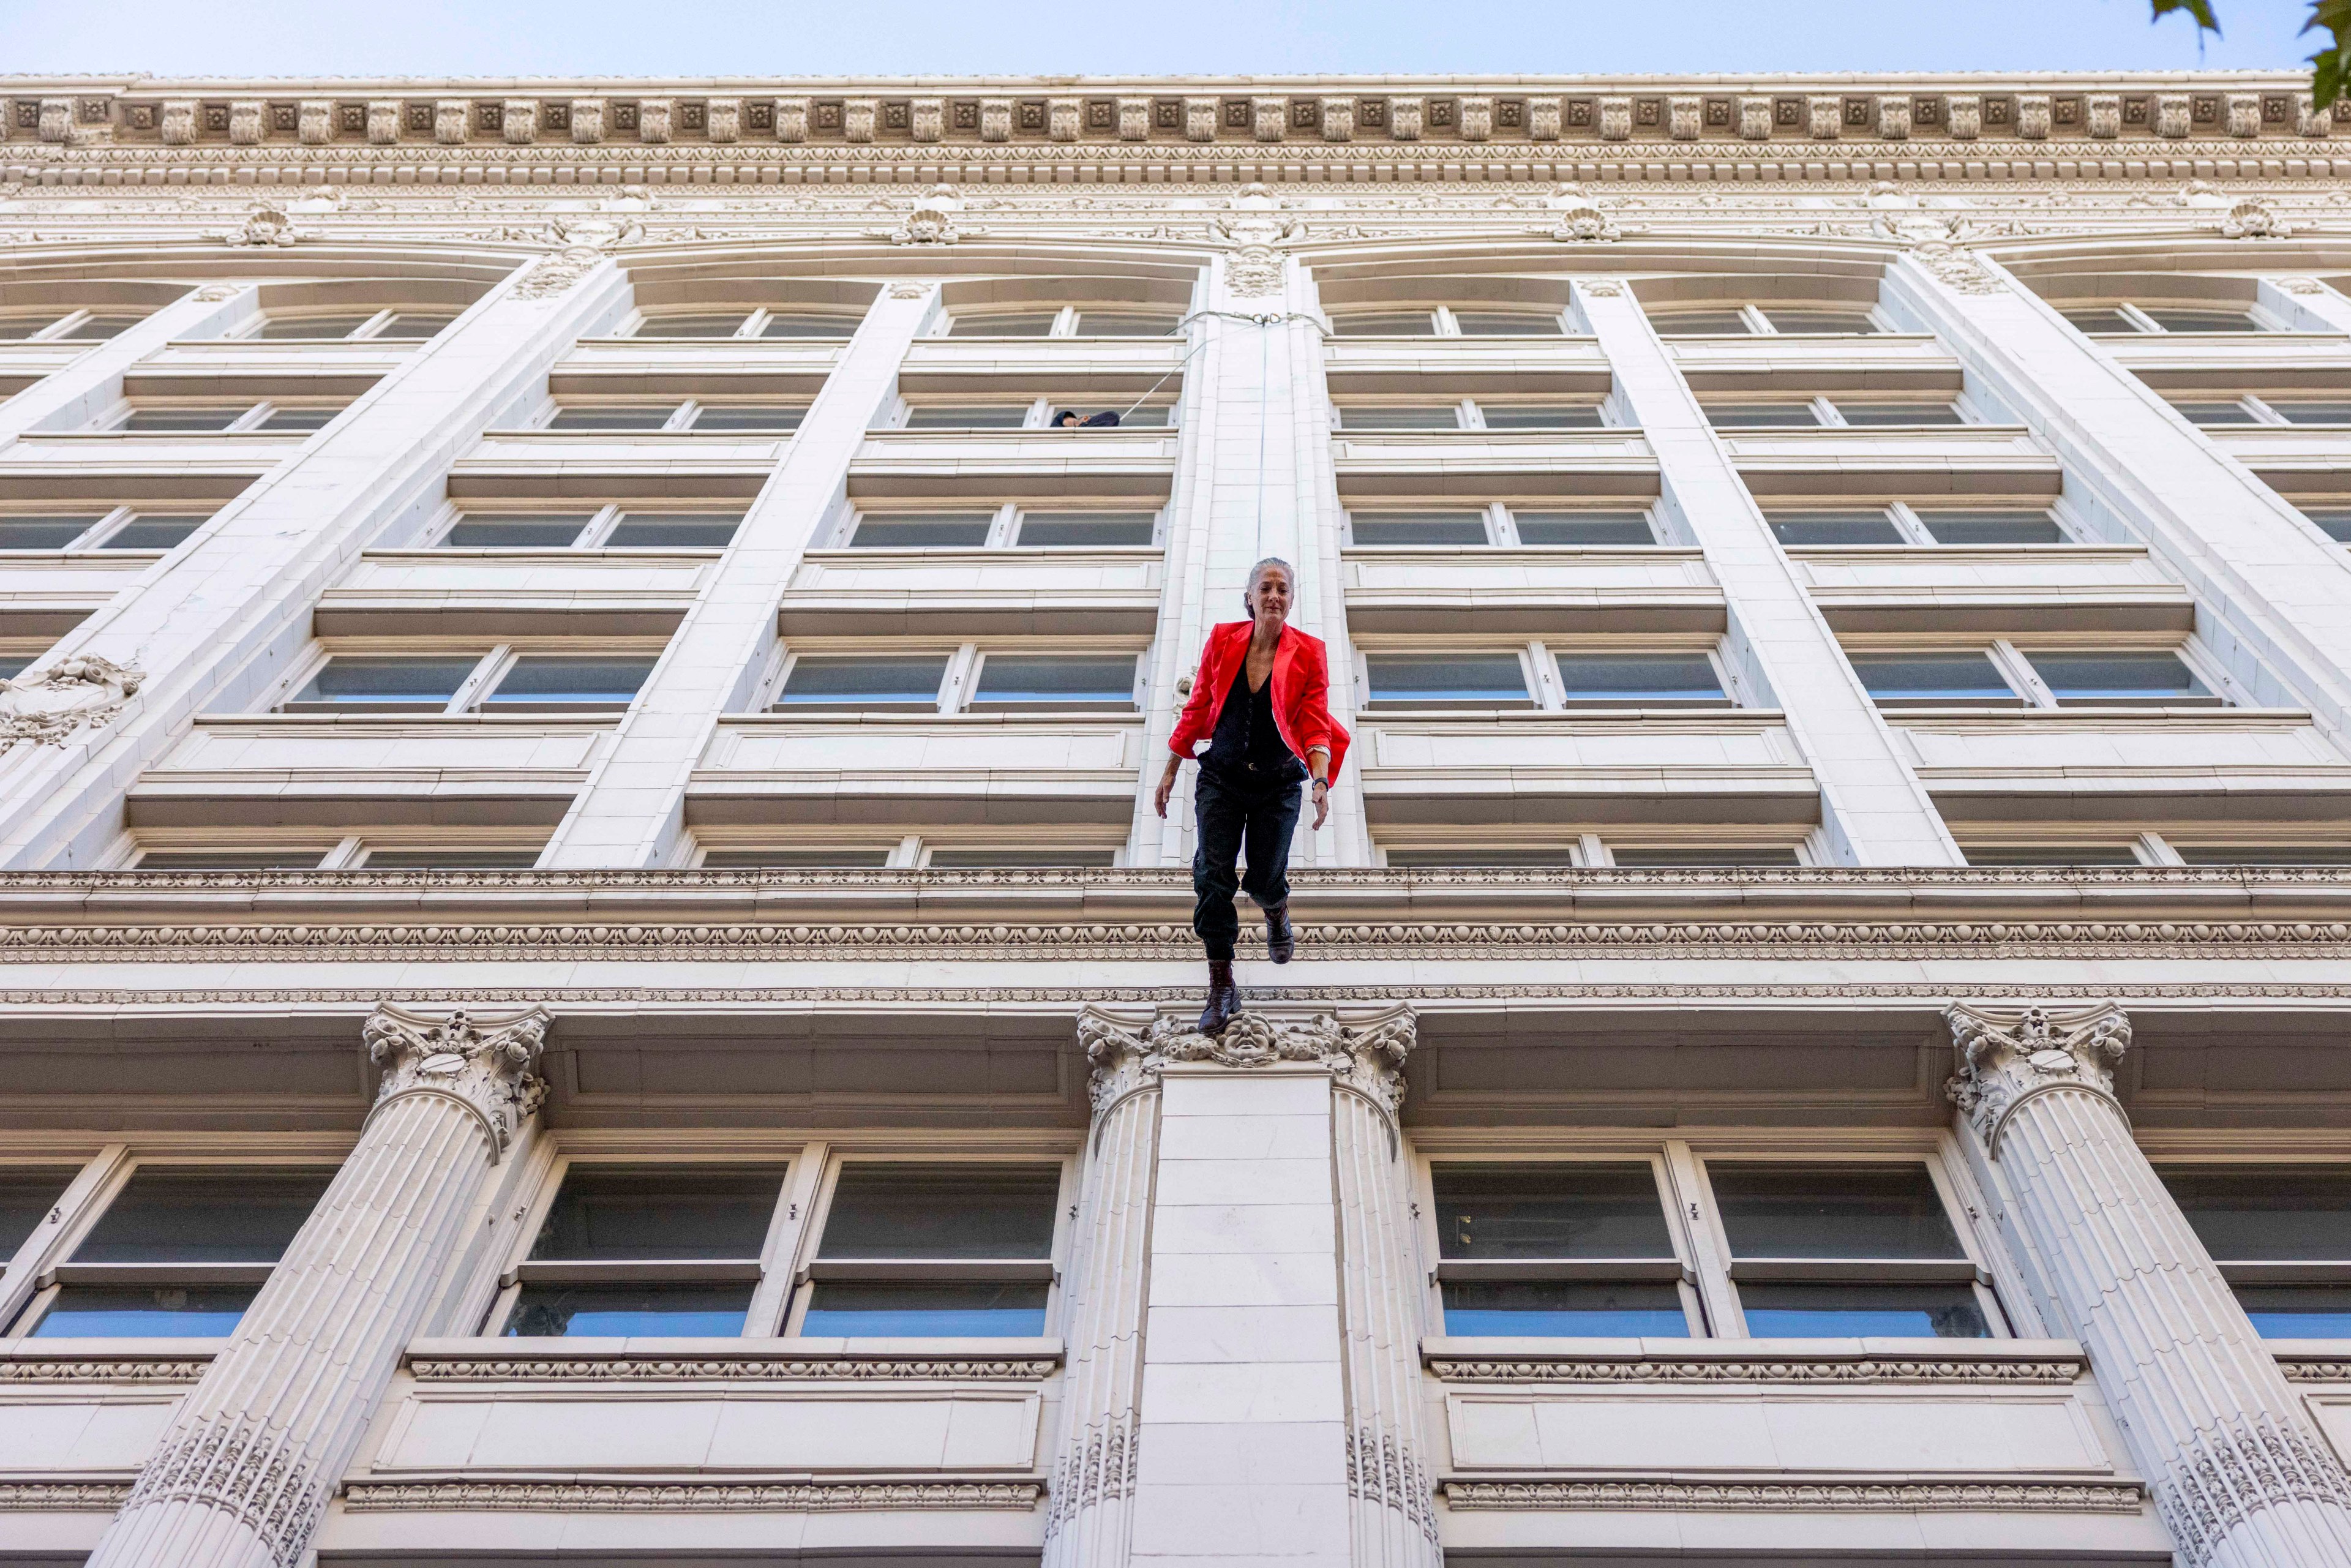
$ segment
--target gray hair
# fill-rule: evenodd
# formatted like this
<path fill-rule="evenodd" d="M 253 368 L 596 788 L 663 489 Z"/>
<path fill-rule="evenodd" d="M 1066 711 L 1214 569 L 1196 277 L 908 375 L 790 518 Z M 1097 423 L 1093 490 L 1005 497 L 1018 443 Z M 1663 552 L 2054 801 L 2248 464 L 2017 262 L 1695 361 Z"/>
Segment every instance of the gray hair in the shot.
<path fill-rule="evenodd" d="M 1285 574 L 1294 593 L 1296 585 L 1296 571 L 1292 565 L 1281 558 L 1269 557 L 1261 559 L 1254 565 L 1249 577 L 1245 594 L 1253 593 L 1262 575 L 1269 568 L 1280 568 Z"/>

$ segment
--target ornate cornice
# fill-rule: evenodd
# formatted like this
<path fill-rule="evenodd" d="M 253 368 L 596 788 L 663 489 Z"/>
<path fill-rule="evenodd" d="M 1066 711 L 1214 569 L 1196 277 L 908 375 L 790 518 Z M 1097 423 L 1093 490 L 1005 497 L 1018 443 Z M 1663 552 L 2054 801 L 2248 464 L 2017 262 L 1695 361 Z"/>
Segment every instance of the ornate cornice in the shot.
<path fill-rule="evenodd" d="M 1288 1024 L 1254 1012 L 1238 1012 L 1220 1035 L 1207 1035 L 1174 1019 L 1159 1018 L 1142 1028 L 1098 1008 L 1084 1009 L 1078 1022 L 1078 1040 L 1092 1068 L 1090 1092 L 1097 1114 L 1127 1094 L 1155 1081 L 1172 1064 L 1201 1064 L 1245 1070 L 1283 1064 L 1314 1065 L 1331 1072 L 1335 1080 L 1393 1115 L 1404 1098 L 1403 1065 L 1416 1041 L 1411 1009 L 1399 1004 L 1384 1016 L 1355 1025 L 1341 1025 L 1327 1016 Z"/>
<path fill-rule="evenodd" d="M 1034 1510 L 1046 1495 L 1042 1480 L 938 1479 L 917 1481 L 817 1482 L 561 1482 L 448 1480 L 392 1482 L 352 1481 L 344 1488 L 343 1507 L 351 1511 L 690 1512 Z"/>
<path fill-rule="evenodd" d="M 491 1162 L 501 1159 L 515 1132 L 543 1100 L 547 1087 L 535 1072 L 550 1018 L 537 1005 L 505 1016 L 480 1019 L 463 1009 L 438 1019 L 386 1002 L 379 1004 L 363 1029 L 371 1060 L 383 1072 L 369 1121 L 402 1098 L 431 1097 L 455 1103 L 478 1122 L 488 1140 Z"/>
<path fill-rule="evenodd" d="M 1813 1384 L 2072 1385 L 2086 1371 L 2086 1361 L 2082 1357 L 1944 1359 L 1876 1356 L 1852 1359 L 1776 1360 L 1653 1356 L 1635 1360 L 1491 1358 L 1476 1356 L 1446 1356 L 1426 1361 L 1430 1374 L 1446 1381 L 1496 1384 Z"/>
<path fill-rule="evenodd" d="M 1958 1071 L 1947 1083 L 1947 1093 L 1996 1155 L 2001 1132 L 2020 1106 L 2044 1093 L 2070 1091 L 2095 1095 L 2123 1114 L 2114 1093 L 2113 1069 L 2130 1044 L 2133 1030 L 2121 1008 L 2109 1002 L 2076 1009 L 2054 1010 L 2034 1006 L 2010 1011 L 1961 1003 L 1946 1011 L 1958 1059 Z"/>
<path fill-rule="evenodd" d="M 435 1383 L 533 1381 L 586 1382 L 693 1381 L 897 1381 L 925 1380 L 1039 1382 L 1051 1376 L 1061 1364 L 1056 1357 L 995 1358 L 957 1356 L 914 1359 L 872 1356 L 751 1354 L 669 1358 L 631 1355 L 590 1358 L 524 1358 L 486 1355 L 419 1354 L 409 1357 L 408 1369 L 418 1381 Z"/>
<path fill-rule="evenodd" d="M 119 1511 L 130 1499 L 133 1488 L 130 1482 L 51 1481 L 31 1482 L 0 1482 L 0 1514 L 25 1511 L 52 1511 L 111 1513 Z"/>
<path fill-rule="evenodd" d="M 2338 1358 L 2282 1357 L 2278 1363 L 2280 1373 L 2291 1383 L 2325 1383 L 2351 1382 L 2351 1361 Z"/>
<path fill-rule="evenodd" d="M 2146 1495 L 2136 1484 L 2009 1482 L 1829 1482 L 1807 1483 L 1531 1479 L 1447 1481 L 1441 1490 L 1454 1510 L 1502 1511 L 1702 1511 L 1798 1512 L 2038 1511 L 2137 1514 Z"/>
<path fill-rule="evenodd" d="M 39 1385 L 67 1384 L 132 1384 L 145 1385 L 189 1385 L 200 1381 L 211 1364 L 211 1358 L 177 1358 L 124 1355 L 120 1356 L 82 1356 L 71 1360 L 26 1357 L 0 1359 L 0 1385 Z"/>

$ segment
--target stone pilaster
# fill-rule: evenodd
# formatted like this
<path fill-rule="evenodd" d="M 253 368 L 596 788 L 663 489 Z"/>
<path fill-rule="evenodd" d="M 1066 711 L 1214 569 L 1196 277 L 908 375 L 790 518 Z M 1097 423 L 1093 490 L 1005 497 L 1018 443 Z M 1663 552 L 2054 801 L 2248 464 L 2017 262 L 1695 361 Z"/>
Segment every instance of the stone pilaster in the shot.
<path fill-rule="evenodd" d="M 1949 1089 L 1967 1127 L 2011 1189 L 2015 1220 L 2038 1260 L 2043 1291 L 2069 1331 L 2082 1343 L 2185 1568 L 2268 1568 L 2351 1563 L 2351 1484 L 2233 1298 L 2229 1287 L 2136 1144 L 2113 1090 L 2113 1067 L 2130 1044 L 2128 1019 L 2112 1004 L 2068 1012 L 1951 1008 L 1949 1015 L 1959 1061 Z"/>
<path fill-rule="evenodd" d="M 486 1176 L 536 1108 L 542 1089 L 534 1071 L 549 1019 L 538 1009 L 492 1020 L 456 1012 L 438 1020 L 383 1004 L 365 1026 L 370 1055 L 384 1071 L 380 1092 L 354 1150 L 220 1354 L 180 1408 L 89 1562 L 97 1568 L 296 1568 L 426 1308 Z"/>
<path fill-rule="evenodd" d="M 1136 1431 L 1143 1372 L 1142 1341 L 1160 1102 L 1158 1074 L 1145 1071 L 1141 1034 L 1112 1015 L 1089 1009 L 1079 1020 L 1079 1039 L 1091 1065 L 1093 1120 L 1065 1333 L 1069 1359 L 1063 1391 L 1063 1440 L 1053 1469 L 1043 1562 L 1049 1568 L 1100 1568 L 1126 1563 L 1138 1450 Z"/>

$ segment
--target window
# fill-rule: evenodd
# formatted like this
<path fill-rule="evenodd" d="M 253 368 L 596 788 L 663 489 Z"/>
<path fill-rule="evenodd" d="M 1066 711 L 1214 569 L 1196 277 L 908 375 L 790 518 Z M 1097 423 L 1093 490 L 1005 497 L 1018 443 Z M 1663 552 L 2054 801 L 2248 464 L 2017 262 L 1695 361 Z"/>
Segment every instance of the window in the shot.
<path fill-rule="evenodd" d="M 1599 654 L 1560 653 L 1554 655 L 1565 705 L 1571 708 L 1661 706 L 1732 706 L 1711 660 L 1705 653 Z"/>
<path fill-rule="evenodd" d="M 862 319 L 862 314 L 844 311 L 720 308 L 649 311 L 641 319 L 633 334 L 638 338 L 673 340 L 771 339 L 845 340 L 852 336 Z"/>
<path fill-rule="evenodd" d="M 747 402 L 703 402 L 645 403 L 580 402 L 559 404 L 548 417 L 542 428 L 552 432 L 690 432 L 695 434 L 784 434 L 795 431 L 807 412 L 804 405 Z"/>
<path fill-rule="evenodd" d="M 1987 653 L 1965 653 L 1852 656 L 1850 663 L 1877 706 L 2024 706 L 2025 699 L 2013 689 Z"/>
<path fill-rule="evenodd" d="M 1679 846 L 1644 847 L 1612 845 L 1609 852 L 1614 866 L 1631 869 L 1733 869 L 1751 867 L 1794 867 L 1802 862 L 1793 846 L 1715 846 L 1693 844 Z"/>
<path fill-rule="evenodd" d="M 1114 338 L 1156 338 L 1172 336 L 1178 329 L 1181 318 L 1177 313 L 1086 308 L 1076 314 L 1075 335 L 1082 337 Z"/>
<path fill-rule="evenodd" d="M 1115 862 L 1115 851 L 1109 849 L 1029 849 L 1006 847 L 993 848 L 931 849 L 924 863 L 931 869 L 1041 869 L 1111 867 Z"/>
<path fill-rule="evenodd" d="M 2198 1165 L 2161 1167 L 2158 1173 L 2260 1334 L 2266 1338 L 2351 1338 L 2351 1169 L 2335 1166 L 2295 1165 L 2259 1167 Z"/>
<path fill-rule="evenodd" d="M 1520 542 L 1526 545 L 1601 547 L 1623 546 L 1646 547 L 1658 543 L 1647 512 L 1593 509 L 1564 511 L 1512 511 L 1511 517 Z"/>
<path fill-rule="evenodd" d="M 801 1292 L 795 1332 L 805 1336 L 888 1337 L 1034 1337 L 1045 1333 L 1061 1173 L 1058 1166 L 907 1164 L 852 1161 L 841 1165 L 828 1204 L 821 1236 Z"/>
<path fill-rule="evenodd" d="M 113 551 L 162 551 L 178 546 L 211 517 L 209 511 L 167 508 L 97 507 L 89 509 L 0 514 L 0 551 L 55 551 L 71 549 Z"/>
<path fill-rule="evenodd" d="M 640 323 L 635 335 L 641 338 L 685 339 L 720 339 L 735 337 L 747 323 L 748 314 L 740 310 L 704 311 L 683 310 L 647 313 Z"/>
<path fill-rule="evenodd" d="M 2036 651 L 2027 654 L 2032 668 L 2060 705 L 2142 706 L 2170 705 L 2220 706 L 2220 700 L 2175 653 L 2164 652 L 2133 653 L 2064 653 Z"/>
<path fill-rule="evenodd" d="M 1762 308 L 1761 312 L 1774 330 L 1780 334 L 1848 335 L 1872 334 L 1879 330 L 1868 308 L 1859 306 L 1852 308 L 1782 307 L 1776 305 Z"/>
<path fill-rule="evenodd" d="M 2193 844 L 2173 841 L 2171 847 L 2188 865 L 2288 866 L 2351 864 L 2351 844 L 2340 843 Z"/>
<path fill-rule="evenodd" d="M 1537 705 L 1530 695 L 1521 661 L 1515 653 L 1493 654 L 1370 655 L 1366 661 L 1371 704 L 1382 706 L 1419 707 L 1531 708 Z"/>
<path fill-rule="evenodd" d="M 173 549 L 185 540 L 210 517 L 207 513 L 135 512 L 98 541 L 96 548 L 109 551 L 161 551 Z"/>
<path fill-rule="evenodd" d="M 1618 1164 L 1437 1165 L 1431 1171 L 1439 1256 L 1437 1270 L 1447 1334 L 1458 1336 L 1676 1338 L 1690 1335 L 1692 1315 L 1654 1168 L 1646 1162 Z"/>
<path fill-rule="evenodd" d="M 367 850 L 362 864 L 372 870 L 528 870 L 536 867 L 541 852 L 538 848 L 467 850 L 461 848 Z"/>
<path fill-rule="evenodd" d="M 416 311 L 401 311 L 393 314 L 371 335 L 375 340 L 422 340 L 433 338 L 456 319 L 455 313 Z"/>
<path fill-rule="evenodd" d="M 1132 655 L 1092 657 L 989 653 L 981 661 L 976 690 L 969 706 L 973 711 L 1031 709 L 1132 711 L 1138 661 Z"/>
<path fill-rule="evenodd" d="M 1867 305 L 1775 305 L 1678 308 L 1664 306 L 1650 314 L 1656 331 L 1664 337 L 1730 336 L 1759 334 L 1843 335 L 1875 334 L 1881 329 Z"/>
<path fill-rule="evenodd" d="M 0 1269 L 5 1269 L 5 1260 L 14 1255 L 54 1210 L 78 1171 L 76 1166 L 60 1165 L 0 1166 Z"/>
<path fill-rule="evenodd" d="M 213 1337 L 230 1333 L 282 1254 L 311 1214 L 335 1174 L 329 1169 L 152 1165 L 139 1166 L 57 1272 L 57 1285 L 35 1299 L 33 1338 L 145 1337 Z"/>
<path fill-rule="evenodd" d="M 1061 316 L 1057 308 L 972 313 L 956 312 L 948 324 L 947 334 L 954 337 L 1039 338 L 1051 336 Z"/>
<path fill-rule="evenodd" d="M 1937 545 L 1981 547 L 2064 543 L 2066 538 L 2053 517 L 2047 511 L 2022 511 L 1917 508 L 1913 514 Z"/>
<path fill-rule="evenodd" d="M 708 869 L 879 869 L 888 866 L 892 852 L 886 848 L 823 847 L 805 849 L 770 848 L 705 850 L 697 864 Z"/>
<path fill-rule="evenodd" d="M 526 1259 L 516 1269 L 519 1288 L 505 1319 L 504 1334 L 515 1337 L 638 1336 L 741 1336 L 761 1273 L 766 1240 L 780 1196 L 785 1167 L 753 1166 L 623 1166 L 574 1160 L 569 1164 Z"/>
<path fill-rule="evenodd" d="M 1980 1338 L 1992 1334 L 1985 1301 L 1978 1293 L 1976 1267 L 1961 1246 L 1930 1176 L 1923 1165 L 1822 1166 L 1708 1163 L 1708 1176 L 1731 1256 L 1730 1271 L 1750 1338 L 1803 1338 L 1877 1336 Z"/>
<path fill-rule="evenodd" d="M 2300 425 L 2340 426 L 2351 425 L 2351 402 L 2336 399 L 2331 400 L 2275 397 L 2266 397 L 2261 400 L 2287 423 Z"/>
<path fill-rule="evenodd" d="M 804 310 L 772 310 L 752 329 L 752 335 L 772 339 L 841 340 L 852 338 L 863 319 L 861 314 Z"/>
<path fill-rule="evenodd" d="M 1602 428 L 1606 424 L 1599 403 L 1497 403 L 1480 401 L 1475 405 L 1485 428 L 1496 431 L 1546 431 Z"/>
<path fill-rule="evenodd" d="M 936 430 L 996 430 L 1026 428 L 1034 405 L 1033 400 L 1016 402 L 977 404 L 913 404 L 908 408 L 903 428 L 912 431 Z"/>
<path fill-rule="evenodd" d="M 557 511 L 464 511 L 437 541 L 439 548 L 539 549 L 699 549 L 723 548 L 730 543 L 743 518 L 741 509 L 641 509 L 616 506 L 590 510 Z"/>
<path fill-rule="evenodd" d="M 319 407 L 290 408 L 272 407 L 249 428 L 269 433 L 290 432 L 308 432 L 323 429 L 340 410 Z"/>
<path fill-rule="evenodd" d="M 676 406 L 669 404 L 568 404 L 556 409 L 544 426 L 550 431 L 575 432 L 643 432 L 667 429 Z"/>
<path fill-rule="evenodd" d="M 34 340 L 86 342 L 110 340 L 144 319 L 144 313 L 92 312 L 50 307 L 34 310 L 10 312 L 0 316 L 0 342 Z"/>
<path fill-rule="evenodd" d="M 685 427 L 695 433 L 787 434 L 797 430 L 807 410 L 800 405 L 743 403 L 707 403 L 700 404 Z"/>
<path fill-rule="evenodd" d="M 82 513 L 34 513 L 0 517 L 0 551 L 45 551 L 64 549 L 92 531 L 108 515 L 103 512 Z"/>
<path fill-rule="evenodd" d="M 794 659 L 775 706 L 786 711 L 839 710 L 935 710 L 939 704 L 950 655 L 942 653 L 914 656 L 801 656 Z"/>
<path fill-rule="evenodd" d="M 1334 313 L 1332 318 L 1334 333 L 1341 337 L 1429 337 L 1437 335 L 1437 319 L 1434 311 L 1381 311 Z"/>
<path fill-rule="evenodd" d="M 272 314 L 266 316 L 252 335 L 255 340 L 277 341 L 317 341 L 350 339 L 373 320 L 380 312 L 361 311 L 322 314 Z"/>
<path fill-rule="evenodd" d="M 1741 336 L 1752 333 L 1757 329 L 1742 308 L 1732 307 L 1719 308 L 1662 309 L 1651 315 L 1652 323 L 1659 335 L 1667 337 Z"/>
<path fill-rule="evenodd" d="M 2201 400 L 2173 400 L 2173 406 L 2182 416 L 2199 427 L 2211 427 L 2261 424 L 2266 423 L 2249 402 L 2242 399 L 2205 399 Z"/>
<path fill-rule="evenodd" d="M 124 434 L 225 434 L 309 432 L 322 428 L 341 412 L 341 405 L 237 402 L 230 402 L 151 403 L 135 405 L 103 427 Z"/>
<path fill-rule="evenodd" d="M 1450 403 L 1427 404 L 1347 404 L 1337 407 L 1342 429 L 1350 432 L 1454 430 L 1461 428 L 1462 422 L 1458 405 Z"/>
<path fill-rule="evenodd" d="M 1646 510 L 1593 508 L 1524 510 L 1504 507 L 1472 508 L 1465 507 L 1426 509 L 1361 509 L 1349 512 L 1350 544 L 1354 547 L 1395 547 L 1426 549 L 1503 545 L 1598 548 L 1654 546 L 1658 543 Z"/>
<path fill-rule="evenodd" d="M 1957 405 L 1948 399 L 1853 401 L 1838 399 L 1834 406 L 1847 425 L 1860 427 L 1882 427 L 1961 424 L 1967 423 Z"/>
<path fill-rule="evenodd" d="M 2221 307 L 2137 307 L 2142 315 L 2162 331 L 2176 333 L 2227 333 L 2262 330 L 2262 324 L 2248 308 Z"/>
<path fill-rule="evenodd" d="M 1071 549 L 1149 547 L 1155 541 L 1156 513 L 1126 511 L 1081 512 L 1023 512 L 1019 515 L 1015 543 L 1023 548 L 1057 548 Z"/>
<path fill-rule="evenodd" d="M 656 661 L 652 657 L 525 655 L 517 659 L 482 701 L 483 711 L 532 711 L 618 713 L 632 703 Z"/>
<path fill-rule="evenodd" d="M 1790 401 L 1782 402 L 1708 403 L 1703 409 L 1710 423 L 1717 429 L 1763 429 L 1815 427 L 1823 423 L 1813 402 Z"/>
<path fill-rule="evenodd" d="M 1863 511 L 1812 511 L 1767 513 L 1767 521 L 1776 539 L 1786 547 L 1834 547 L 1898 545 L 1908 541 L 1884 508 Z"/>
<path fill-rule="evenodd" d="M 2129 332 L 2142 329 L 2130 315 L 2118 307 L 2072 307 L 2060 308 L 2060 314 L 2070 323 L 2081 330 L 2091 334 Z"/>
<path fill-rule="evenodd" d="M 231 851 L 183 851 L 158 850 L 143 851 L 139 856 L 135 869 L 141 871 L 168 871 L 180 872 L 313 869 L 318 867 L 325 852 L 316 848 L 257 849 Z"/>
<path fill-rule="evenodd" d="M 1583 863 L 1570 846 L 1530 848 L 1466 845 L 1432 848 L 1410 847 L 1389 848 L 1385 852 L 1386 863 L 1393 868 L 1515 868 L 1571 867 Z"/>
<path fill-rule="evenodd" d="M 997 515 L 993 510 L 910 515 L 859 516 L 849 541 L 849 548 L 865 549 L 981 548 L 987 544 Z"/>
<path fill-rule="evenodd" d="M 481 663 L 479 655 L 369 656 L 339 654 L 331 657 L 284 706 L 289 712 L 353 710 L 386 712 L 444 713 Z"/>
<path fill-rule="evenodd" d="M 1489 542 L 1487 518 L 1484 511 L 1350 512 L 1352 543 L 1360 546 L 1482 546 Z"/>
<path fill-rule="evenodd" d="M 595 517 L 593 513 L 517 514 L 488 512 L 463 514 L 439 542 L 445 548 L 564 549 L 571 547 Z"/>
<path fill-rule="evenodd" d="M 660 549 L 720 549 L 731 544 L 743 518 L 741 512 L 670 511 L 662 510 L 642 511 L 632 508 L 621 511 L 602 543 L 609 548 Z"/>
<path fill-rule="evenodd" d="M 2299 507 L 2306 517 L 2332 538 L 2342 543 L 2351 543 L 2351 507 L 2304 505 Z"/>
<path fill-rule="evenodd" d="M 2075 843 L 2072 844 L 2052 844 L 1962 845 L 1967 862 L 1970 866 L 1995 867 L 2076 867 L 2134 866 L 2143 862 L 2129 844 Z"/>
<path fill-rule="evenodd" d="M 1887 545 L 1922 547 L 2001 547 L 2065 542 L 2064 533 L 2047 509 L 2011 509 L 1992 507 L 1923 508 L 1898 502 L 1868 507 L 1834 507 L 1774 509 L 1766 513 L 1767 521 L 1780 543 L 1790 548 L 1841 549 Z"/>
<path fill-rule="evenodd" d="M 1560 336 L 1563 331 L 1560 311 L 1552 309 L 1454 308 L 1451 313 L 1459 335 L 1467 337 L 1502 336 Z"/>

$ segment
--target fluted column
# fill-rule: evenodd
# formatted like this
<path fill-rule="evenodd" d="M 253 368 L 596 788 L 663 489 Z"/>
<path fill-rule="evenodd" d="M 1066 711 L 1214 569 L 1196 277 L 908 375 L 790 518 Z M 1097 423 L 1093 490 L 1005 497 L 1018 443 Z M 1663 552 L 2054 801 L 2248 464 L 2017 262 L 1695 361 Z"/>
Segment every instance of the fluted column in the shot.
<path fill-rule="evenodd" d="M 1353 1506 L 1355 1568 L 1437 1568 L 1440 1564 L 1430 1476 L 1422 1458 L 1417 1265 L 1396 1113 L 1403 1098 L 1402 1067 L 1416 1040 L 1411 1013 L 1400 1007 L 1390 1016 L 1354 1027 L 1344 1040 L 1347 1066 L 1334 1070 L 1332 1124 L 1334 1187 L 1339 1209 L 1342 1331 L 1350 1420 L 1348 1480 Z"/>
<path fill-rule="evenodd" d="M 542 1086 L 534 1073 L 548 1019 L 538 1009 L 490 1021 L 458 1011 L 439 1021 L 384 1004 L 368 1021 L 364 1038 L 384 1078 L 358 1144 L 204 1377 L 187 1397 L 89 1562 L 92 1568 L 292 1568 L 303 1560 L 319 1521 L 435 1289 L 484 1179 L 538 1104 Z"/>
<path fill-rule="evenodd" d="M 2241 1311 L 2220 1272 L 2136 1144 L 2113 1091 L 2112 1069 L 2130 1043 L 2128 1019 L 2112 1004 L 2076 1011 L 1949 1009 L 1959 1069 L 1949 1088 L 1966 1123 L 2012 1192 L 2014 1216 L 2038 1260 L 2043 1291 L 2084 1348 L 2186 1568 L 2296 1568 L 2351 1564 L 2351 1484 Z"/>
<path fill-rule="evenodd" d="M 1139 1033 L 1110 1014 L 1088 1009 L 1080 1019 L 1079 1037 L 1091 1065 L 1093 1117 L 1065 1335 L 1070 1354 L 1063 1392 L 1061 1451 L 1052 1471 L 1043 1562 L 1047 1568 L 1113 1568 L 1127 1562 L 1137 1454 L 1136 1429 L 1142 1382 L 1142 1340 L 1160 1100 L 1158 1075 L 1145 1070 Z"/>

